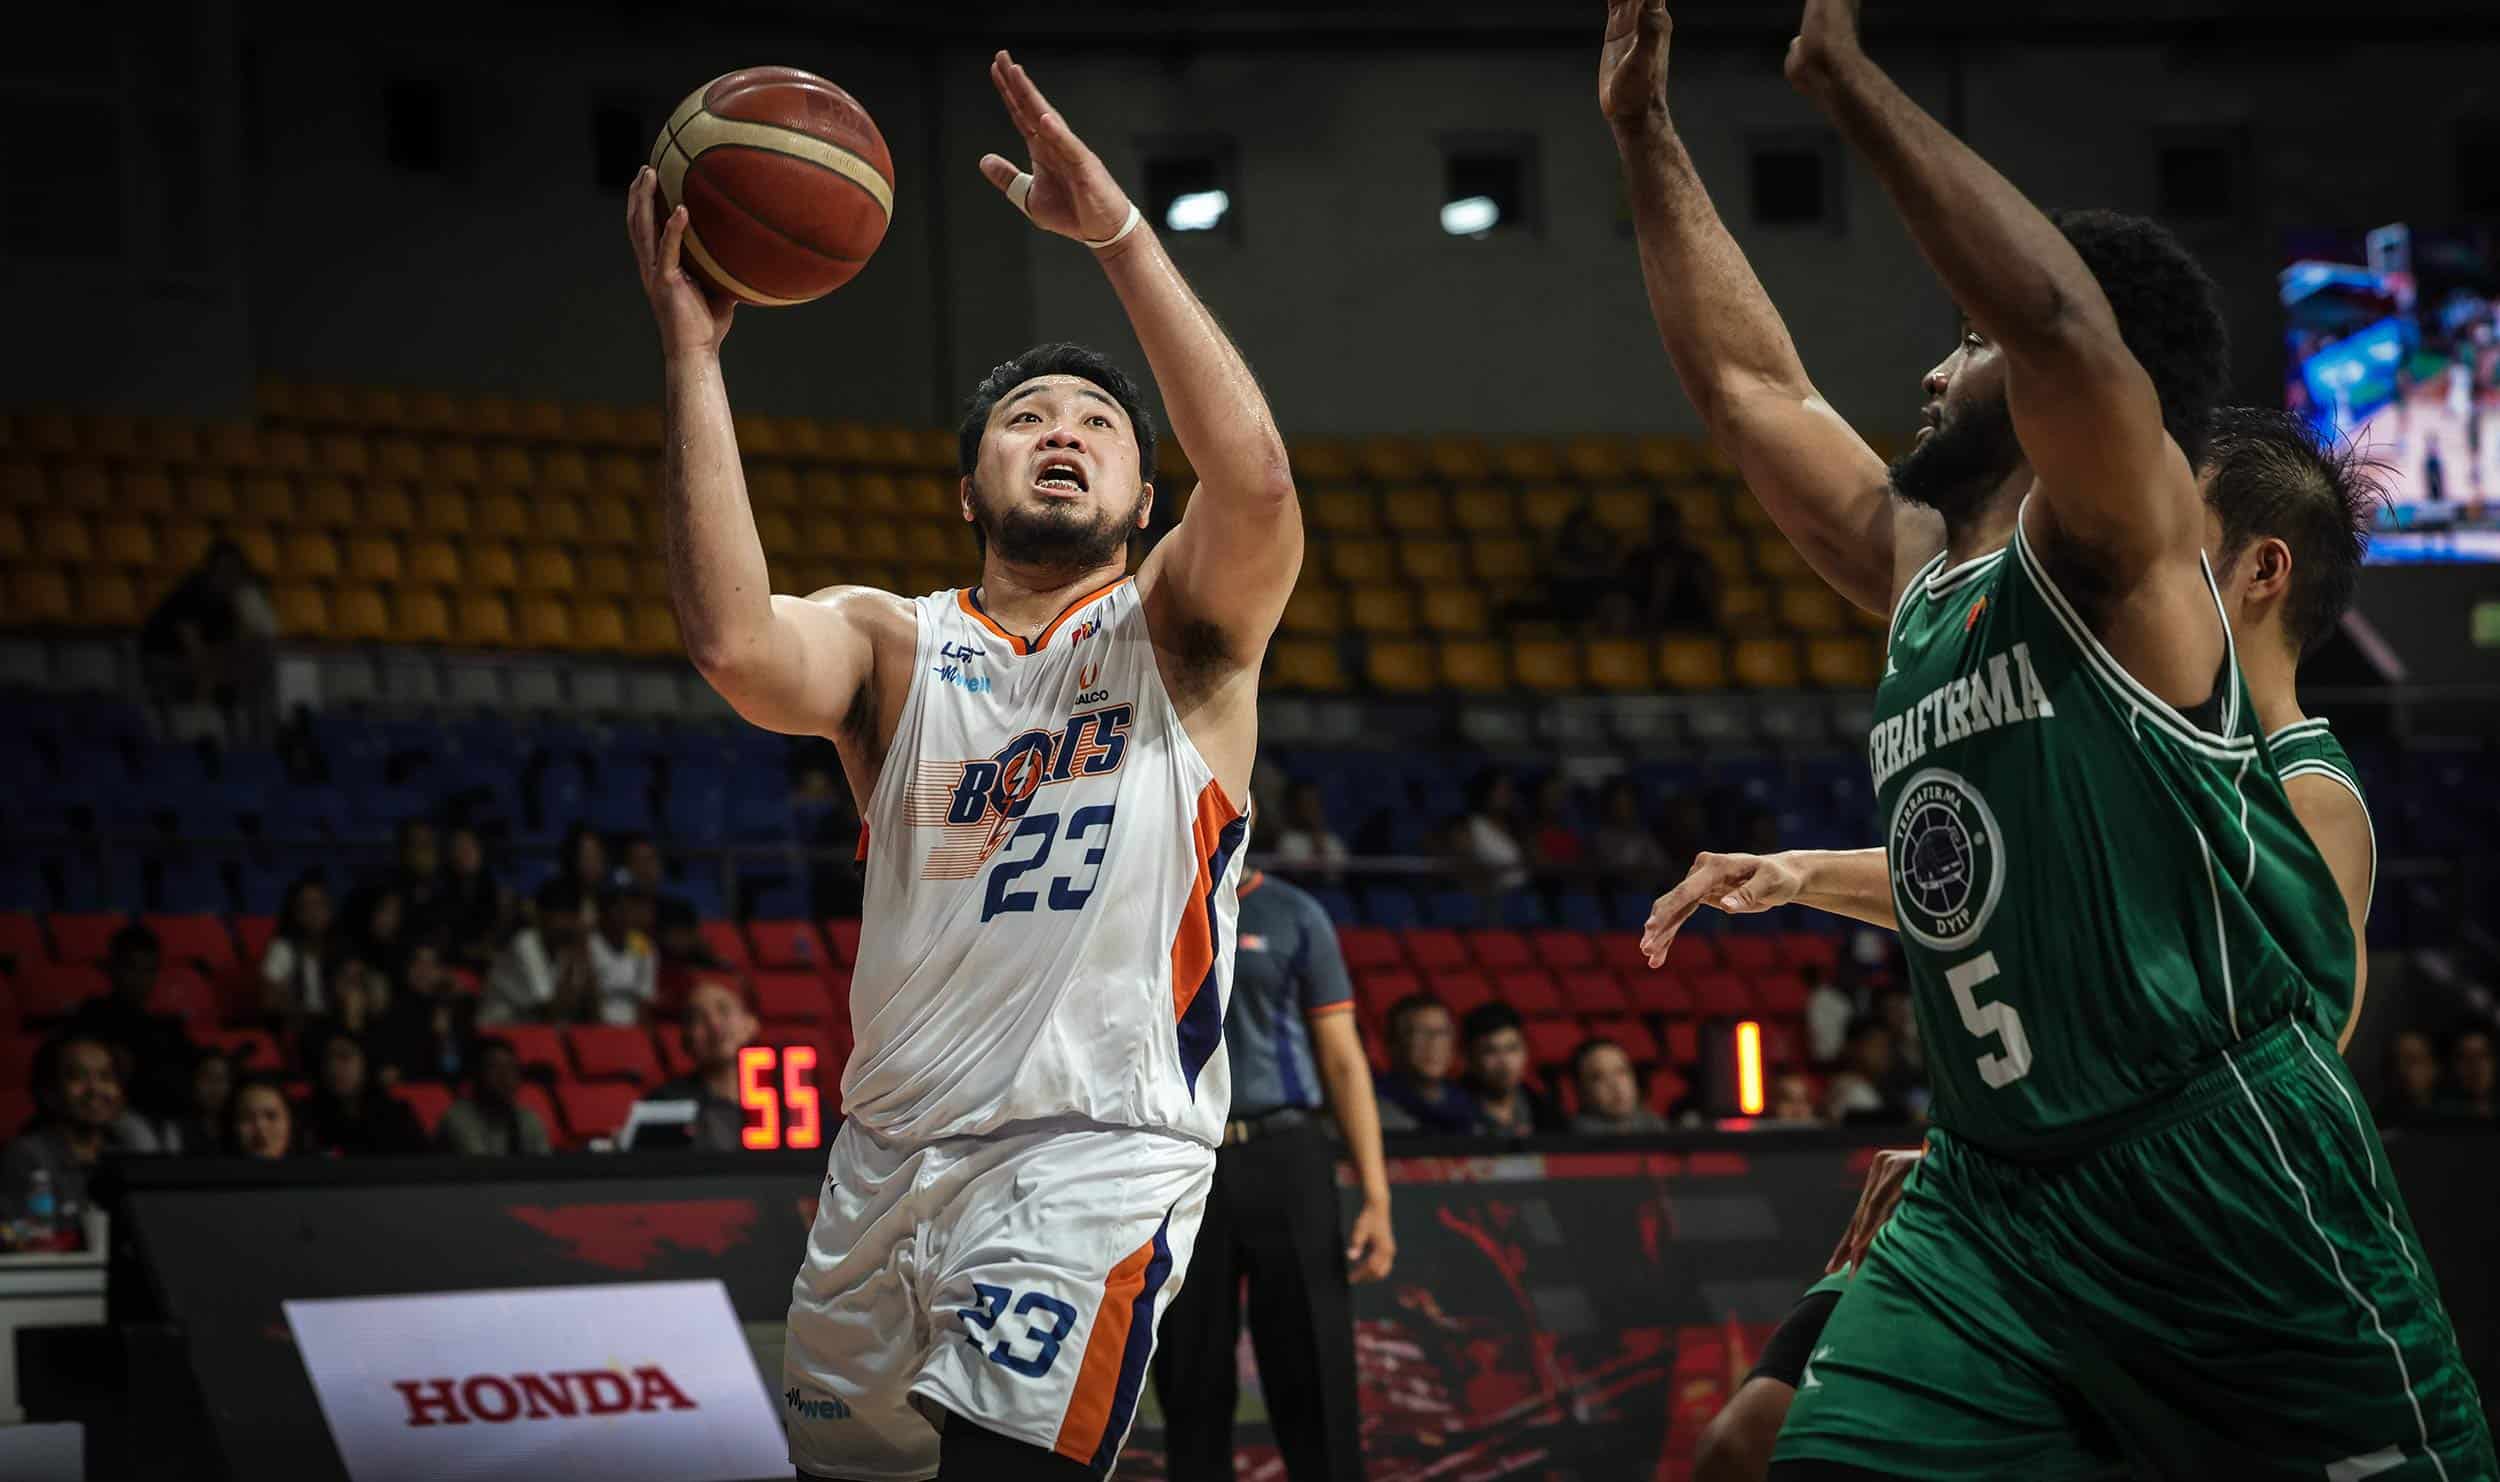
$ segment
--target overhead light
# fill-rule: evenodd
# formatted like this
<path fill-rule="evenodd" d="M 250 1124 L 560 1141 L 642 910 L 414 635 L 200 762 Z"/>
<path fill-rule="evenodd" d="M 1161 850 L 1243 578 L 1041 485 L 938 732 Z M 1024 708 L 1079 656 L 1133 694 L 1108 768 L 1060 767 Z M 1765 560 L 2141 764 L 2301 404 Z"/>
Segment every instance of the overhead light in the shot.
<path fill-rule="evenodd" d="M 1165 226 L 1170 230 L 1178 232 L 1213 230 L 1222 220 L 1230 206 L 1229 195 L 1219 188 L 1178 194 L 1172 199 L 1165 214 Z"/>
<path fill-rule="evenodd" d="M 1448 201 L 1440 208 L 1440 224 L 1445 233 L 1455 236 L 1480 237 L 1490 232 L 1500 221 L 1501 212 L 1494 198 L 1479 195 Z"/>

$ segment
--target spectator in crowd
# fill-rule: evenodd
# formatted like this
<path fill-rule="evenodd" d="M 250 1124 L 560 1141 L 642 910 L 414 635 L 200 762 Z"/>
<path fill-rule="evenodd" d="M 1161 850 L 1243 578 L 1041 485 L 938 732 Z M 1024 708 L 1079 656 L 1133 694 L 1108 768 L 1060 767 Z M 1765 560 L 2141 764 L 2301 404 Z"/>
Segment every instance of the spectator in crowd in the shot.
<path fill-rule="evenodd" d="M 294 1107 L 278 1084 L 264 1077 L 250 1077 L 236 1087 L 227 1105 L 225 1147 L 232 1155 L 271 1161 L 291 1156 L 299 1151 Z"/>
<path fill-rule="evenodd" d="M 443 876 L 434 934 L 445 943 L 450 963 L 481 974 L 490 965 L 516 912 L 511 894 L 501 886 L 487 865 L 483 844 L 475 828 L 459 824 L 449 831 L 446 869 Z"/>
<path fill-rule="evenodd" d="M 402 933 L 410 940 L 432 937 L 442 931 L 447 904 L 447 873 L 443 868 L 438 834 L 431 820 L 421 817 L 402 820 L 395 833 L 395 861 L 393 872 L 381 886 L 399 896 Z"/>
<path fill-rule="evenodd" d="M 1888 1093 L 1895 1063 L 1895 1044 L 1891 1028 L 1878 1016 L 1862 1016 L 1850 1025 L 1843 1051 L 1841 1068 L 1834 1073 L 1827 1088 L 1825 1111 L 1831 1121 L 1878 1124 L 1906 1122 L 1908 1109 Z"/>
<path fill-rule="evenodd" d="M 1598 823 L 1591 842 L 1591 858 L 1596 865 L 1618 881 L 1627 885 L 1664 880 L 1669 867 L 1665 850 L 1643 820 L 1639 787 L 1629 778 L 1619 777 L 1609 782 L 1601 793 Z"/>
<path fill-rule="evenodd" d="M 596 929 L 586 942 L 597 993 L 595 1017 L 604 1024 L 627 1026 L 639 1024 L 657 995 L 658 958 L 651 936 L 653 900 L 640 890 L 612 887 L 601 900 Z"/>
<path fill-rule="evenodd" d="M 403 1078 L 458 1080 L 468 1067 L 476 1003 L 472 996 L 457 991 L 439 947 L 429 940 L 412 944 L 384 1007 L 363 1036 L 378 1077 L 390 1083 Z"/>
<path fill-rule="evenodd" d="M 584 901 L 595 901 L 610 882 L 608 857 L 603 838 L 585 822 L 577 821 L 568 829 L 561 843 L 558 858 L 558 878 L 573 883 Z"/>
<path fill-rule="evenodd" d="M 161 961 L 159 942 L 152 932 L 135 923 L 122 928 L 109 940 L 106 964 L 109 992 L 83 1002 L 69 1020 L 67 1031 L 105 1044 L 113 1052 L 120 1084 L 136 1109 L 152 1120 L 179 1116 L 188 1103 L 187 1080 L 195 1049 L 180 1018 L 156 1012 L 153 1003 L 159 984 Z"/>
<path fill-rule="evenodd" d="M 1345 841 L 1333 830 L 1327 817 L 1324 794 L 1316 783 L 1302 781 L 1293 783 L 1287 797 L 1284 832 L 1279 836 L 1276 849 L 1278 867 L 1311 880 L 1333 882 L 1339 878 L 1349 852 Z"/>
<path fill-rule="evenodd" d="M 1546 605 L 1555 620 L 1581 625 L 1606 608 L 1609 597 L 1622 595 L 1620 541 L 1596 519 L 1592 505 L 1584 502 L 1572 511 L 1557 530 L 1545 556 Z"/>
<path fill-rule="evenodd" d="M 1516 786 L 1509 776 L 1499 770 L 1488 769 L 1479 774 L 1470 788 L 1469 809 L 1461 828 L 1460 845 L 1476 888 L 1498 893 L 1520 888 L 1528 882 L 1528 852 L 1523 841 L 1524 829 L 1519 818 Z"/>
<path fill-rule="evenodd" d="M 497 957 L 487 977 L 477 1017 L 480 1024 L 524 1022 L 581 1022 L 594 1018 L 598 1003 L 597 980 L 588 948 L 595 914 L 574 880 L 560 875 L 540 888 L 535 904 L 535 921 L 514 934 Z"/>
<path fill-rule="evenodd" d="M 304 1107 L 304 1133 L 311 1148 L 332 1156 L 356 1156 L 416 1154 L 426 1150 L 426 1136 L 414 1112 L 374 1080 L 369 1073 L 367 1054 L 355 1034 L 333 1029 L 317 1042 L 315 1088 Z"/>
<path fill-rule="evenodd" d="M 693 1073 L 663 1083 L 637 1102 L 637 1106 L 691 1106 L 691 1117 L 681 1133 L 671 1129 L 637 1132 L 636 1147 L 676 1144 L 707 1150 L 740 1150 L 746 1114 L 738 1097 L 737 1052 L 755 1040 L 760 1025 L 741 993 L 724 980 L 709 977 L 697 983 L 688 995 L 683 1017 L 686 1050 L 694 1062 Z"/>
<path fill-rule="evenodd" d="M 2500 1100 L 2495 1099 L 2495 1068 L 2492 1032 L 2475 1025 L 2458 1031 L 2451 1039 L 2448 1055 L 2448 1094 L 2445 1105 L 2450 1118 L 2478 1122 L 2500 1121 Z"/>
<path fill-rule="evenodd" d="M 437 1130 L 437 1144 L 443 1151 L 468 1156 L 546 1155 L 552 1150 L 547 1129 L 536 1112 L 516 1099 L 522 1084 L 522 1067 L 517 1053 L 508 1041 L 490 1036 L 479 1039 L 474 1054 L 475 1074 L 471 1094 L 446 1108 Z"/>
<path fill-rule="evenodd" d="M 296 1036 L 304 1057 L 304 1071 L 317 1075 L 320 1069 L 320 1049 L 330 1035 L 340 1031 L 357 1037 L 360 1043 L 376 1028 L 389 1009 L 390 995 L 386 974 L 363 959 L 351 956 L 337 962 L 329 984 L 330 1013 L 308 1020 Z"/>
<path fill-rule="evenodd" d="M 1906 987 L 1894 983 L 1883 988 L 1877 995 L 1877 1011 L 1891 1033 L 1894 1062 L 1884 1089 L 1887 1099 L 1915 1114 L 1923 1110 L 1928 1095 L 1922 1044 L 1920 1040 L 1912 995 Z"/>
<path fill-rule="evenodd" d="M 1528 1053 L 1523 1021 L 1515 1009 L 1506 1003 L 1490 1002 L 1471 1009 L 1463 1022 L 1467 1090 L 1475 1101 L 1479 1130 L 1497 1135 L 1520 1136 L 1566 1130 L 1557 1107 L 1527 1085 Z"/>
<path fill-rule="evenodd" d="M 274 930 L 258 964 L 264 1012 L 272 1019 L 289 1025 L 306 1017 L 326 1012 L 329 1007 L 323 974 L 332 949 L 332 907 L 327 887 L 318 876 L 308 873 L 298 877 L 287 890 Z"/>
<path fill-rule="evenodd" d="M 1558 772 L 1544 777 L 1537 789 L 1530 835 L 1535 859 L 1543 867 L 1568 869 L 1582 863 L 1586 854 L 1584 842 L 1573 826 L 1571 788 L 1568 779 Z"/>
<path fill-rule="evenodd" d="M 1804 1020 L 1807 1061 L 1814 1066 L 1828 1066 L 1838 1061 L 1844 1051 L 1849 1033 L 1861 1012 L 1858 998 L 1838 983 L 1819 975 L 1808 991 Z"/>
<path fill-rule="evenodd" d="M 1656 836 L 1667 859 L 1672 862 L 1689 861 L 1705 848 L 1711 832 L 1708 813 L 1699 798 L 1690 793 L 1673 793 L 1662 801 Z"/>
<path fill-rule="evenodd" d="M 861 825 L 853 795 L 838 775 L 838 755 L 828 742 L 817 748 L 801 750 L 794 774 L 791 805 L 795 837 L 802 846 L 814 850 L 808 864 L 810 914 L 820 919 L 858 916 L 864 899 L 865 881 L 856 857 Z"/>
<path fill-rule="evenodd" d="M 46 1174 L 60 1214 L 65 1217 L 86 1203 L 89 1176 L 105 1153 L 154 1153 L 162 1150 L 150 1127 L 129 1115 L 110 1045 L 74 1031 L 46 1042 L 38 1050 L 33 1068 L 38 1108 L 36 1118 L 0 1152 L 0 1180 L 13 1209 L 22 1210 L 38 1170 Z"/>
<path fill-rule="evenodd" d="M 667 891 L 664 860 L 655 841 L 646 833 L 626 835 L 619 847 L 623 877 L 627 886 L 648 896 L 653 904 L 655 935 L 663 943 L 681 929 L 691 934 L 699 919 L 691 901 Z"/>
<path fill-rule="evenodd" d="M 1588 1134 L 1614 1134 L 1665 1131 L 1665 1121 L 1642 1102 L 1637 1075 L 1631 1057 L 1621 1045 L 1601 1037 L 1584 1041 L 1574 1053 L 1571 1067 L 1580 1107 L 1572 1119 L 1569 1131 Z"/>
<path fill-rule="evenodd" d="M 1651 536 L 1627 561 L 1624 580 L 1638 611 L 1642 631 L 1710 630 L 1716 622 L 1719 584 L 1715 567 L 1686 539 L 1681 511 L 1673 500 L 1662 497 L 1651 502 Z"/>
<path fill-rule="evenodd" d="M 139 654 L 151 696 L 161 705 L 213 704 L 234 732 L 257 737 L 273 720 L 275 611 L 261 583 L 234 542 L 219 539 L 150 614 L 140 633 Z"/>
<path fill-rule="evenodd" d="M 1400 1000 L 1389 1009 L 1387 1028 L 1390 1069 L 1374 1079 L 1383 1131 L 1446 1134 L 1470 1133 L 1479 1129 L 1475 1102 L 1454 1079 L 1457 1059 L 1455 1026 L 1447 1008 L 1427 994 L 1417 993 Z"/>
<path fill-rule="evenodd" d="M 2381 1127 L 2432 1125 L 2445 1119 L 2440 1102 L 2441 1066 L 2430 1035 L 2418 1029 L 2404 1029 L 2394 1035 L 2388 1048 L 2386 1089 L 2374 1113 Z"/>
<path fill-rule="evenodd" d="M 1796 1124 L 1817 1124 L 1822 1120 L 1816 1108 L 1812 1085 L 1807 1076 L 1801 1072 L 1787 1071 L 1774 1077 L 1765 1116 L 1768 1120 Z"/>
<path fill-rule="evenodd" d="M 345 955 L 386 971 L 398 964 L 406 937 L 406 911 L 404 899 L 395 887 L 386 886 L 358 894 L 354 908 L 349 912 L 340 946 Z"/>
<path fill-rule="evenodd" d="M 171 1124 L 168 1150 L 191 1154 L 214 1154 L 222 1150 L 226 1140 L 223 1129 L 236 1078 L 235 1059 L 223 1050 L 212 1048 L 201 1050 L 193 1060 L 190 1079 L 191 1095 L 189 1111 Z"/>

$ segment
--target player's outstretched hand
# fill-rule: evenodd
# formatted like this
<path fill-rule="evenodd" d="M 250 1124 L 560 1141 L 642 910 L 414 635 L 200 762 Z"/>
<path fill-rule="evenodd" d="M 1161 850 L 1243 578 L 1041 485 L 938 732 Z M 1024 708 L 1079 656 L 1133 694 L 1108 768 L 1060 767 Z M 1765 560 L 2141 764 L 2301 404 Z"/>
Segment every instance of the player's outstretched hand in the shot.
<path fill-rule="evenodd" d="M 1859 0 L 1806 0 L 1798 29 L 1785 58 L 1784 73 L 1791 85 L 1802 91 L 1813 92 L 1837 63 L 1859 52 Z"/>
<path fill-rule="evenodd" d="M 1794 863 L 1782 855 L 1724 854 L 1704 852 L 1696 855 L 1685 879 L 1655 901 L 1643 929 L 1640 946 L 1651 968 L 1661 967 L 1676 935 L 1699 908 L 1706 904 L 1729 914 L 1752 914 L 1794 901 L 1801 887 L 1801 876 Z"/>
<path fill-rule="evenodd" d="M 1850 1226 L 1827 1263 L 1826 1275 L 1853 1268 L 1862 1262 L 1876 1234 L 1892 1216 L 1900 1202 L 1907 1177 L 1923 1157 L 1925 1148 L 1877 1150 Z"/>
<path fill-rule="evenodd" d="M 1350 1232 L 1347 1253 L 1350 1282 L 1360 1283 L 1381 1279 L 1388 1275 L 1393 1265 L 1396 1248 L 1387 1203 L 1366 1203 L 1357 1214 Z"/>
<path fill-rule="evenodd" d="M 1020 203 L 1015 200 L 1016 180 L 1026 172 L 1000 154 L 986 154 L 979 163 L 982 174 L 1042 229 L 1081 241 L 1105 241 L 1123 231 L 1133 205 L 1098 157 L 1078 138 L 1021 67 L 1002 49 L 990 65 L 991 78 L 1018 132 L 1023 135 L 1031 161 L 1029 192 Z"/>
<path fill-rule="evenodd" d="M 1638 123 L 1647 115 L 1665 110 L 1667 48 L 1673 25 L 1663 0 L 1609 0 L 1597 89 L 1601 111 L 1610 122 L 1620 127 Z"/>
<path fill-rule="evenodd" d="M 660 329 L 664 354 L 672 356 L 694 349 L 717 350 L 730 329 L 737 300 L 708 291 L 683 268 L 680 254 L 688 216 L 682 204 L 661 220 L 658 215 L 658 186 L 656 172 L 647 166 L 638 172 L 628 190 L 627 226 L 642 284 Z"/>

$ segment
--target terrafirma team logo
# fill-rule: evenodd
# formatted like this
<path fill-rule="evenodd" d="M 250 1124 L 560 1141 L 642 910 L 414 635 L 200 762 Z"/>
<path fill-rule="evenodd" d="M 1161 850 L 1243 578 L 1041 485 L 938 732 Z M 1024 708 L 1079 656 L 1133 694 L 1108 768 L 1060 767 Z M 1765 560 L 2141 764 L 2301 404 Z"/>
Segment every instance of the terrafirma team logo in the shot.
<path fill-rule="evenodd" d="M 1956 772 L 1932 767 L 1913 775 L 1903 787 L 1888 830 L 1888 863 L 1900 927 L 1924 945 L 1940 950 L 1958 949 L 1979 935 L 1996 907 L 2003 883 L 2002 834 L 1982 795 Z"/>

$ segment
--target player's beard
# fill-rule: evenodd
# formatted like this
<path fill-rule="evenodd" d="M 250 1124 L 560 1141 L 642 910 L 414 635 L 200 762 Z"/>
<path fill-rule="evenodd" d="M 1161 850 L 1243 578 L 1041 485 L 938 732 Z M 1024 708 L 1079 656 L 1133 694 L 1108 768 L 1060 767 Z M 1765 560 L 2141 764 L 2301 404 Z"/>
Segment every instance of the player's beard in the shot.
<path fill-rule="evenodd" d="M 1890 465 L 1888 471 L 1893 490 L 1906 501 L 1937 510 L 1950 525 L 1973 514 L 1987 498 L 2022 462 L 2024 454 L 2012 427 L 2008 402 L 2001 396 L 1946 415 L 1933 431 Z"/>
<path fill-rule="evenodd" d="M 976 524 L 988 548 L 1005 561 L 1018 566 L 1081 571 L 1106 564 L 1125 544 L 1147 497 L 1142 489 L 1125 514 L 1109 508 L 1096 512 L 1076 504 L 1012 505 L 1002 510 L 991 508 L 976 480 L 971 491 Z"/>

